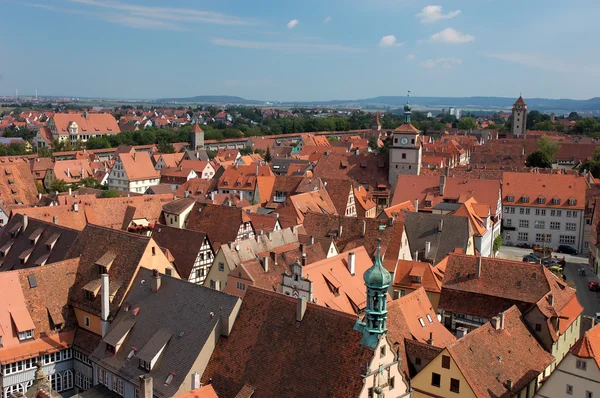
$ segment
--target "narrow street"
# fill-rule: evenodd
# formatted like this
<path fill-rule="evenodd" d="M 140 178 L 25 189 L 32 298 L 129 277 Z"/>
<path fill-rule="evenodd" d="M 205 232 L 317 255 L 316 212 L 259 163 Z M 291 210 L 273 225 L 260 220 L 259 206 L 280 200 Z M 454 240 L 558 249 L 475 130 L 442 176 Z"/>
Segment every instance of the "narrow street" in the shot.
<path fill-rule="evenodd" d="M 587 265 L 588 261 L 585 257 L 574 256 L 557 253 L 552 254 L 560 257 L 564 256 L 567 263 L 564 271 L 566 278 L 566 282 L 573 282 L 577 291 L 577 296 L 579 301 L 584 308 L 584 315 L 594 316 L 596 312 L 600 312 L 600 292 L 592 292 L 588 290 L 588 281 L 599 281 L 598 277 L 592 273 Z M 497 257 L 515 261 L 521 261 L 524 256 L 532 252 L 531 249 L 525 249 L 513 247 L 502 246 Z M 586 275 L 579 275 L 577 271 L 582 263 L 586 268 Z"/>

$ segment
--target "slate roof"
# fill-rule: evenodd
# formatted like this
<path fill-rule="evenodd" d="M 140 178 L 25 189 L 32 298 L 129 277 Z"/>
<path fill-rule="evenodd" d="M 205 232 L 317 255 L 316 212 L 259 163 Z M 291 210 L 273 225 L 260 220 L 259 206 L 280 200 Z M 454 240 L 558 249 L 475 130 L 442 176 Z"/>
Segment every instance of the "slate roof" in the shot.
<path fill-rule="evenodd" d="M 174 258 L 174 264 L 177 271 L 180 276 L 185 279 L 189 279 L 193 267 L 201 247 L 207 237 L 205 233 L 186 229 L 182 229 L 159 224 L 155 224 L 151 235 L 154 240 L 160 247 L 168 249 Z"/>
<path fill-rule="evenodd" d="M 100 294 L 96 296 L 94 300 L 89 300 L 84 297 L 83 287 L 88 284 L 100 280 L 99 268 L 97 262 L 108 253 L 115 256 L 109 271 L 110 278 L 109 282 L 110 288 L 115 294 L 110 306 L 111 311 L 116 310 L 121 303 L 128 287 L 139 267 L 141 259 L 151 239 L 148 237 L 88 224 L 77 239 L 71 245 L 68 255 L 74 257 L 80 257 L 80 264 L 76 281 L 71 294 L 71 301 L 73 306 L 99 316 L 101 308 Z"/>
<path fill-rule="evenodd" d="M 93 360 L 134 384 L 138 383 L 138 377 L 141 373 L 153 378 L 154 395 L 160 397 L 174 396 L 181 386 L 191 383 L 187 377 L 205 345 L 213 343 L 209 339 L 211 334 L 217 327 L 217 337 L 223 330 L 223 318 L 229 318 L 233 312 L 237 310 L 239 299 L 225 293 L 177 279 L 161 275 L 161 285 L 157 292 L 152 291 L 150 281 L 153 276 L 151 270 L 141 268 L 133 282 L 131 289 L 125 298 L 125 304 L 116 315 L 112 323 L 107 336 L 124 322 L 129 323 L 136 321 L 117 353 L 113 354 L 107 351 L 105 344 L 100 344 L 90 356 Z M 153 368 L 148 372 L 139 368 L 139 359 L 147 353 L 146 359 L 153 357 L 165 346 Z M 130 360 L 126 359 L 134 346 L 138 352 Z M 166 386 L 166 378 L 173 373 L 173 381 Z"/>
<path fill-rule="evenodd" d="M 310 303 L 301 322 L 296 322 L 297 299 L 249 286 L 230 337 L 219 340 L 202 379 L 203 383 L 211 382 L 218 395 L 225 398 L 234 398 L 246 384 L 254 388 L 253 398 L 290 397 L 306 398 L 313 397 L 354 397 L 359 395 L 363 388 L 361 375 L 367 362 L 373 358 L 373 351 L 360 345 L 361 334 L 352 329 L 357 317 Z"/>
<path fill-rule="evenodd" d="M 5 253 L 0 259 L 0 271 L 7 271 L 33 267 L 56 262 L 75 257 L 67 253 L 70 246 L 79 235 L 80 231 L 39 220 L 27 217 L 27 227 L 23 229 L 24 215 L 15 214 L 0 232 L 0 250 Z"/>
<path fill-rule="evenodd" d="M 464 253 L 466 251 L 469 240 L 472 236 L 469 221 L 467 217 L 413 212 L 405 215 L 405 225 L 408 241 L 412 256 L 417 250 L 419 253 L 419 260 L 425 259 L 425 250 L 426 242 L 432 243 L 428 259 L 435 265 L 447 255 L 459 248 Z M 439 230 L 440 225 L 442 225 L 441 232 Z"/>
<path fill-rule="evenodd" d="M 543 349 L 522 320 L 520 311 L 514 306 L 504 311 L 504 328 L 497 330 L 489 323 L 471 332 L 447 347 L 448 352 L 474 392 L 477 396 L 512 397 L 545 370 L 555 359 Z M 507 389 L 507 380 L 512 380 L 513 386 L 511 391 Z"/>

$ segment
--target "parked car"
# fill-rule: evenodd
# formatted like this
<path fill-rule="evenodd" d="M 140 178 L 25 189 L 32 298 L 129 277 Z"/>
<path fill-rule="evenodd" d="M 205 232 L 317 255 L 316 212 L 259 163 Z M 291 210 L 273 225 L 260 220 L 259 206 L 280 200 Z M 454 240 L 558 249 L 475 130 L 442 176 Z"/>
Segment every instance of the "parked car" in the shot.
<path fill-rule="evenodd" d="M 590 291 L 600 291 L 600 285 L 598 282 L 594 281 L 590 281 L 588 284 L 588 287 Z"/>
<path fill-rule="evenodd" d="M 527 255 L 525 256 L 524 256 L 522 261 L 524 262 L 538 264 L 540 263 L 540 259 L 536 256 L 531 255 Z"/>
<path fill-rule="evenodd" d="M 559 253 L 563 253 L 572 255 L 576 255 L 578 254 L 577 250 L 570 246 L 566 245 L 559 245 L 556 251 Z"/>
<path fill-rule="evenodd" d="M 559 260 L 555 258 L 546 258 L 542 260 L 542 264 L 547 267 L 551 267 L 556 266 L 562 268 L 564 267 L 564 263 Z"/>

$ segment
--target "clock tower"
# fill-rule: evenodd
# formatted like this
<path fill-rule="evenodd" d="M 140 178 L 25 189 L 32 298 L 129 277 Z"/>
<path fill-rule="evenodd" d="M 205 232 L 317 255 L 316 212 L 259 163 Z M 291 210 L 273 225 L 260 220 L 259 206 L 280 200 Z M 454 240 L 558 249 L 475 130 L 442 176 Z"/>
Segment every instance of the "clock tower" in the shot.
<path fill-rule="evenodd" d="M 389 169 L 388 182 L 394 189 L 399 175 L 404 174 L 415 175 L 419 175 L 421 166 L 422 150 L 420 139 L 421 131 L 414 127 L 411 123 L 411 109 L 408 103 L 404 107 L 404 112 L 405 120 L 403 124 L 394 130 L 391 143 L 389 149 Z"/>

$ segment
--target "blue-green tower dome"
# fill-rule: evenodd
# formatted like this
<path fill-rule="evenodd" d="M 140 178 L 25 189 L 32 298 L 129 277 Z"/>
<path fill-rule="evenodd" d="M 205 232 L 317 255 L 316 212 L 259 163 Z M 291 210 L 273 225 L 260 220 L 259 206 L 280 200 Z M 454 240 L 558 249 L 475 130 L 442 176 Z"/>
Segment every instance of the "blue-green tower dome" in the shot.
<path fill-rule="evenodd" d="M 391 274 L 383 267 L 381 259 L 381 241 L 379 238 L 374 264 L 364 273 L 363 277 L 367 290 L 367 301 L 365 310 L 365 314 L 362 320 L 359 318 L 355 324 L 354 329 L 363 333 L 361 344 L 371 348 L 376 348 L 379 342 L 379 338 L 387 332 L 387 305 L 388 289 L 392 281 Z"/>

